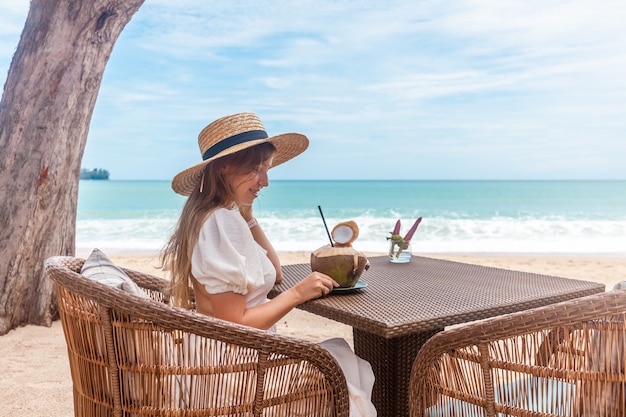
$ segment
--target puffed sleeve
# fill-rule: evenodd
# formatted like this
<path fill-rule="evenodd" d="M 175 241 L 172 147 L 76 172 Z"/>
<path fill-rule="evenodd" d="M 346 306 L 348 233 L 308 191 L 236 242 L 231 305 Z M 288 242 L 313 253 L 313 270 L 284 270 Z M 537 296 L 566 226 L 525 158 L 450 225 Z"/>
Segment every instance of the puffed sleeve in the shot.
<path fill-rule="evenodd" d="M 253 291 L 264 283 L 262 263 L 258 257 L 263 256 L 246 223 L 236 209 L 230 210 L 221 208 L 214 211 L 207 219 L 200 230 L 199 237 L 192 254 L 192 274 L 205 288 L 208 293 L 213 294 L 228 292 L 233 292 L 246 295 L 249 291 Z"/>

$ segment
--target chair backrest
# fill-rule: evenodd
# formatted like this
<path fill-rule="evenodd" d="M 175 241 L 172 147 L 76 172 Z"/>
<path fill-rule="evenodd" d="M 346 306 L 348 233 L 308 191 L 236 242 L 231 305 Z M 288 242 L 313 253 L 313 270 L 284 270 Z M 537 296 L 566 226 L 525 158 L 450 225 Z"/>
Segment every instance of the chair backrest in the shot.
<path fill-rule="evenodd" d="M 626 416 L 626 290 L 607 292 L 455 327 L 433 336 L 420 350 L 413 365 L 410 383 L 409 405 L 412 416 L 573 416 Z"/>
<path fill-rule="evenodd" d="M 71 257 L 54 257 L 46 260 L 45 267 L 48 275 L 56 285 L 59 312 L 65 333 L 73 385 L 75 416 L 132 416 L 176 415 L 249 416 L 348 416 L 349 408 L 347 387 L 344 375 L 335 359 L 324 349 L 315 343 L 265 332 L 209 317 L 169 305 L 166 280 L 124 268 L 130 278 L 149 294 L 151 298 L 142 298 L 88 279 L 79 274 L 84 260 Z"/>

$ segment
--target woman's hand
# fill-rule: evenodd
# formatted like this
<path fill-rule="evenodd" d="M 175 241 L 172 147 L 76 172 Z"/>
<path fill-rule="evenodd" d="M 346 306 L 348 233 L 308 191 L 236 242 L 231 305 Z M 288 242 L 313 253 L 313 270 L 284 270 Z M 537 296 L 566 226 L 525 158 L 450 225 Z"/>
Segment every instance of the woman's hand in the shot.
<path fill-rule="evenodd" d="M 312 273 L 296 284 L 292 289 L 293 291 L 297 292 L 302 301 L 302 302 L 328 295 L 332 289 L 339 286 L 339 284 L 329 276 L 319 272 L 312 272 Z"/>

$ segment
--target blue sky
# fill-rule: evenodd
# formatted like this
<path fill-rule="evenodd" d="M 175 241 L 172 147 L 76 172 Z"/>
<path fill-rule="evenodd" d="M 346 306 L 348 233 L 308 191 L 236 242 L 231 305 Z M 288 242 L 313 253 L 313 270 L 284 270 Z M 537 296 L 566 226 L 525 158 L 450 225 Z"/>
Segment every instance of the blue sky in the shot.
<path fill-rule="evenodd" d="M 626 179 L 626 1 L 478 0 L 406 1 L 257 1 L 147 0 L 121 34 L 106 69 L 90 129 L 82 166 L 107 168 L 113 179 L 171 179 L 177 172 L 200 161 L 196 135 L 208 122 L 225 115 L 243 111 L 257 112 L 270 135 L 294 131 L 307 135 L 312 142 L 307 153 L 272 171 L 273 179 Z M 27 15 L 28 0 L 0 0 L 0 71 L 3 83 Z"/>

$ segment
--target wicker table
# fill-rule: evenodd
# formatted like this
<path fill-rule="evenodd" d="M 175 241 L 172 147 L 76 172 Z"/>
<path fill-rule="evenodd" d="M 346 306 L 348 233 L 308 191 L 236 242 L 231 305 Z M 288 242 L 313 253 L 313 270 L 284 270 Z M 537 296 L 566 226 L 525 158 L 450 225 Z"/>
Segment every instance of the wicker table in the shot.
<path fill-rule="evenodd" d="M 369 258 L 371 266 L 360 278 L 367 283 L 368 287 L 352 292 L 332 293 L 328 296 L 302 304 L 299 308 L 353 327 L 355 353 L 371 363 L 376 379 L 372 399 L 380 416 L 408 416 L 408 387 L 412 363 L 419 349 L 426 340 L 447 326 L 545 305 L 604 291 L 604 285 L 597 283 L 414 256 L 409 264 L 393 264 L 384 256 Z M 273 290 L 270 297 L 292 286 L 311 272 L 309 264 L 283 265 L 284 281 Z"/>

